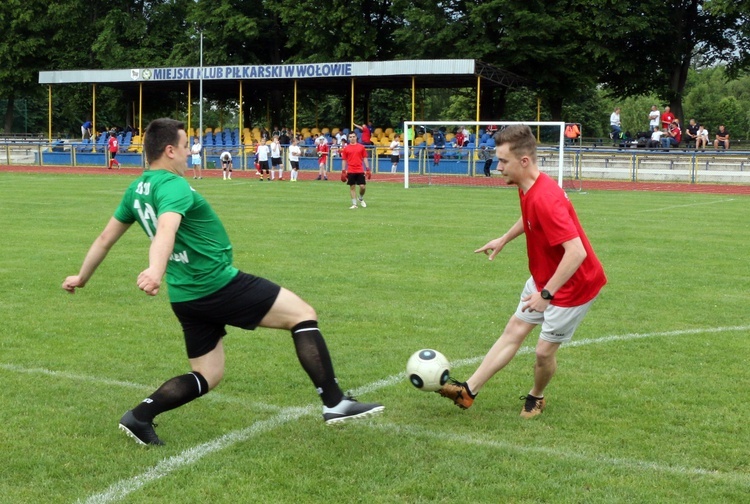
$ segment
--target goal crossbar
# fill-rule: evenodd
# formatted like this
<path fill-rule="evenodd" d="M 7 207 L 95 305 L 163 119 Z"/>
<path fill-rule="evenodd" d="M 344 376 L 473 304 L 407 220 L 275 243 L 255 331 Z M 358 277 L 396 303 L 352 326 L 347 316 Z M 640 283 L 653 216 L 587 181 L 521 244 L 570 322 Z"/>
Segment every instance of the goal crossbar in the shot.
<path fill-rule="evenodd" d="M 563 157 L 565 139 L 564 135 L 565 123 L 554 121 L 405 121 L 404 124 L 404 180 L 404 187 L 409 189 L 409 175 L 410 171 L 409 166 L 411 154 L 410 153 L 410 142 L 408 139 L 408 135 L 411 128 L 425 126 L 477 126 L 477 135 L 479 127 L 494 125 L 500 127 L 512 125 L 526 125 L 530 127 L 541 126 L 558 126 L 559 135 L 558 177 L 558 185 L 563 188 L 564 156 Z"/>

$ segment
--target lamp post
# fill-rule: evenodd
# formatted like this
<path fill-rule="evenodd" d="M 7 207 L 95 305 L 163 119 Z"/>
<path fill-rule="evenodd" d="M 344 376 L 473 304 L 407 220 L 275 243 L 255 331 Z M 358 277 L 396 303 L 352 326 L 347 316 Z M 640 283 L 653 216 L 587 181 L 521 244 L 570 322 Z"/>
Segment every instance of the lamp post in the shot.
<path fill-rule="evenodd" d="M 199 141 L 203 146 L 203 32 L 201 29 L 200 36 L 200 44 L 199 85 Z M 204 155 L 202 157 L 202 162 L 205 169 L 205 162 L 206 156 Z M 205 154 L 205 145 L 204 148 L 204 152 Z"/>

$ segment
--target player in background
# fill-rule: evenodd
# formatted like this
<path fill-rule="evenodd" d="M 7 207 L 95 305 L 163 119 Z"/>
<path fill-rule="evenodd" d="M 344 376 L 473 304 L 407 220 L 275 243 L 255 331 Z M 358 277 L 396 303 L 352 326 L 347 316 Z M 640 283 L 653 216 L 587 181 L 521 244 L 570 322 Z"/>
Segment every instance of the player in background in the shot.
<path fill-rule="evenodd" d="M 274 171 L 278 168 L 278 177 L 280 181 L 283 180 L 283 167 L 281 149 L 281 145 L 279 140 L 279 136 L 275 135 L 272 140 L 271 146 L 270 146 L 272 166 L 271 177 L 272 181 L 274 178 Z"/>
<path fill-rule="evenodd" d="M 192 167 L 193 171 L 193 179 L 202 179 L 202 163 L 201 156 L 202 146 L 197 136 L 193 140 L 193 144 L 191 147 Z"/>
<path fill-rule="evenodd" d="M 223 151 L 220 156 L 220 160 L 222 165 L 223 177 L 224 180 L 231 180 L 232 176 L 233 166 L 231 153 L 227 151 Z"/>
<path fill-rule="evenodd" d="M 316 145 L 316 150 L 318 158 L 319 169 L 319 173 L 316 180 L 328 180 L 326 172 L 327 161 L 328 161 L 329 148 L 327 140 L 324 135 L 320 135 L 315 141 Z"/>
<path fill-rule="evenodd" d="M 364 209 L 367 205 L 363 198 L 366 190 L 366 178 L 365 174 L 370 175 L 370 168 L 365 147 L 357 142 L 357 137 L 355 133 L 349 133 L 349 144 L 341 151 L 342 165 L 342 174 L 341 179 L 346 182 L 349 187 L 352 204 L 351 209 L 358 209 L 357 201 Z M 357 195 L 355 186 L 359 186 L 359 198 Z"/>
<path fill-rule="evenodd" d="M 556 370 L 556 354 L 561 344 L 570 341 L 575 331 L 608 279 L 581 226 L 574 209 L 565 192 L 548 175 L 539 171 L 536 154 L 536 140 L 530 128 L 524 125 L 510 125 L 495 135 L 497 169 L 508 185 L 517 185 L 521 208 L 521 216 L 504 235 L 489 242 L 474 252 L 487 254 L 491 261 L 512 240 L 525 234 L 529 268 L 531 276 L 526 283 L 515 311 L 502 333 L 471 377 L 464 382 L 452 380 L 439 390 L 440 394 L 452 400 L 461 408 L 469 408 L 485 383 L 510 362 L 529 333 L 538 325 L 542 326 L 536 349 L 533 386 L 528 394 L 520 398 L 524 400 L 521 417 L 532 418 L 542 413 L 546 405 L 544 392 Z"/>
<path fill-rule="evenodd" d="M 298 359 L 310 378 L 323 403 L 323 420 L 330 424 L 367 416 L 383 411 L 384 407 L 378 403 L 364 404 L 344 395 L 337 381 L 327 346 L 319 329 L 315 310 L 294 293 L 267 280 L 240 271 L 232 264 L 233 248 L 223 225 L 209 203 L 183 179 L 190 150 L 183 122 L 162 118 L 151 122 L 145 131 L 144 152 L 150 168 L 129 186 L 113 216 L 89 249 L 78 273 L 65 279 L 61 287 L 70 293 L 84 287 L 117 241 L 136 221 L 150 239 L 148 267 L 137 276 L 137 286 L 148 295 L 155 296 L 160 292 L 165 273 L 171 307 L 182 325 L 191 372 L 168 380 L 146 399 L 122 416 L 119 427 L 141 445 L 164 445 L 154 430 L 153 421 L 156 416 L 190 402 L 215 388 L 223 378 L 225 367 L 223 340 L 226 325 L 252 330 L 259 327 L 290 330 Z"/>
<path fill-rule="evenodd" d="M 391 162 L 392 164 L 391 169 L 391 173 L 397 173 L 398 164 L 400 159 L 400 146 L 399 135 L 395 134 L 393 139 L 390 145 L 391 153 Z"/>
<path fill-rule="evenodd" d="M 301 155 L 301 150 L 298 144 L 297 137 L 292 138 L 288 153 L 289 153 L 289 159 L 291 168 L 290 179 L 292 182 L 296 182 L 298 178 L 299 164 L 299 158 Z"/>
<path fill-rule="evenodd" d="M 271 176 L 269 166 L 269 159 L 270 149 L 265 141 L 261 140 L 257 145 L 256 149 L 256 153 L 258 161 L 260 168 L 259 170 L 260 174 L 260 181 L 264 181 L 263 174 L 265 173 L 271 181 Z"/>
<path fill-rule="evenodd" d="M 119 144 L 116 133 L 114 130 L 109 133 L 108 148 L 110 155 L 110 160 L 109 164 L 108 169 L 112 169 L 113 165 L 117 164 L 118 170 L 120 167 L 120 163 L 115 159 L 119 149 Z"/>

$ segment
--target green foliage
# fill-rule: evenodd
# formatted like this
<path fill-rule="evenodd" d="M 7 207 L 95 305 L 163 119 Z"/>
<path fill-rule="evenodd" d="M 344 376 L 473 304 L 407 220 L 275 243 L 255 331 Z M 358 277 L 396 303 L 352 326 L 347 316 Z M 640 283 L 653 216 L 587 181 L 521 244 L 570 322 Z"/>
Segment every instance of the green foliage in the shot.
<path fill-rule="evenodd" d="M 747 209 L 747 196 L 596 191 L 569 195 L 610 280 L 574 337 L 574 345 L 560 348 L 558 371 L 547 390 L 548 408 L 537 421 L 521 421 L 519 396 L 531 388 L 536 330 L 511 363 L 485 386 L 471 410 L 463 412 L 436 394 L 418 393 L 400 374 L 410 353 L 422 347 L 436 347 L 454 361 L 453 376 L 465 379 L 499 335 L 529 274 L 523 238 L 511 243 L 493 263 L 471 251 L 508 228 L 520 213 L 516 191 L 496 188 L 437 187 L 408 189 L 374 179 L 368 186 L 368 209 L 349 212 L 347 191 L 341 183 L 265 184 L 240 176 L 230 184 L 211 176 L 194 184 L 221 217 L 231 237 L 237 266 L 290 287 L 315 307 L 342 387 L 362 390 L 360 399 L 382 401 L 387 411 L 372 420 L 334 428 L 323 425 L 316 393 L 297 361 L 288 331 L 228 329 L 226 376 L 218 388 L 202 398 L 157 418 L 157 432 L 168 444 L 160 449 L 141 449 L 116 429 L 119 417 L 167 379 L 188 370 L 179 326 L 163 293 L 152 299 L 136 289 L 135 278 L 147 263 L 149 241 L 139 228 L 129 230 L 86 287 L 72 297 L 58 287 L 65 276 L 76 272 L 89 245 L 107 221 L 133 175 L 1 174 L 0 213 L 14 215 L 23 208 L 24 218 L 4 221 L 3 272 L 10 281 L 0 283 L 0 309 L 8 314 L 0 328 L 4 468 L 0 473 L 0 493 L 4 502 L 207 502 L 548 503 L 744 503 L 750 487 L 749 431 L 736 387 L 747 379 L 747 295 L 740 286 L 750 283 L 750 270 L 737 265 L 746 252 L 747 219 L 737 219 Z M 356 277 L 341 258 L 356 258 Z"/>
<path fill-rule="evenodd" d="M 584 135 L 606 134 L 608 111 L 599 87 L 621 100 L 644 95 L 670 104 L 683 121 L 694 109 L 714 121 L 724 115 L 738 134 L 746 135 L 749 98 L 743 89 L 721 83 L 722 93 L 709 103 L 690 95 L 691 64 L 707 71 L 724 64 L 723 74 L 740 83 L 750 60 L 750 0 L 683 0 L 631 2 L 608 0 L 568 0 L 550 3 L 539 0 L 333 0 L 324 4 L 310 0 L 117 0 L 107 3 L 70 0 L 52 2 L 9 0 L 0 4 L 0 99 L 23 98 L 46 109 L 36 76 L 40 69 L 87 69 L 198 65 L 200 32 L 204 35 L 204 65 L 415 59 L 473 58 L 501 67 L 533 82 L 534 86 L 488 95 L 483 115 L 504 119 L 536 117 L 536 100 L 542 98 L 542 117 L 584 123 Z M 299 96 L 299 123 L 349 123 L 348 86 L 336 83 Z M 419 90 L 417 119 L 474 118 L 476 114 L 471 90 Z M 244 124 L 291 123 L 293 109 L 287 88 L 264 92 L 245 86 Z M 354 109 L 358 118 L 366 115 L 385 125 L 412 115 L 408 91 L 368 90 L 370 102 L 364 105 L 361 93 Z M 91 90 L 84 87 L 54 86 L 54 130 L 74 129 L 91 111 Z M 96 113 L 105 123 L 133 124 L 133 103 L 138 99 L 133 93 L 115 89 L 112 93 L 102 90 Z M 144 118 L 186 112 L 186 97 L 156 92 L 148 98 Z M 212 104 L 228 104 L 223 90 L 205 98 Z M 31 123 L 38 132 L 47 130 L 45 121 Z M 641 121 L 635 113 L 628 121 Z"/>

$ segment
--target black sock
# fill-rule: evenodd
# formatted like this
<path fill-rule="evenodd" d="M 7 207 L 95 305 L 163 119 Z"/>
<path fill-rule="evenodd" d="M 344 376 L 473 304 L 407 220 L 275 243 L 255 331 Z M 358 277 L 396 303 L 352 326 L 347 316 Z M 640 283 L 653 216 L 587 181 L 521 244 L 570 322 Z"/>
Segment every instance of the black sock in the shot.
<path fill-rule="evenodd" d="M 150 396 L 132 410 L 135 418 L 140 421 L 152 421 L 154 417 L 161 413 L 174 409 L 187 403 L 207 393 L 208 391 L 208 384 L 204 377 L 198 372 L 192 372 L 187 374 L 174 377 L 163 384 Z"/>
<path fill-rule="evenodd" d="M 317 321 L 311 320 L 299 323 L 291 329 L 297 355 L 302 366 L 309 376 L 322 400 L 327 407 L 333 407 L 343 399 L 343 394 L 336 380 L 330 355 L 325 342 L 319 330 Z"/>

